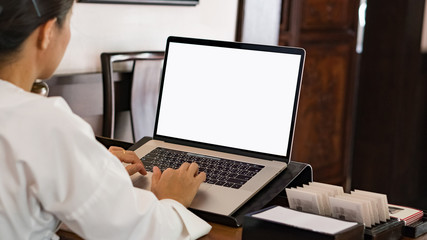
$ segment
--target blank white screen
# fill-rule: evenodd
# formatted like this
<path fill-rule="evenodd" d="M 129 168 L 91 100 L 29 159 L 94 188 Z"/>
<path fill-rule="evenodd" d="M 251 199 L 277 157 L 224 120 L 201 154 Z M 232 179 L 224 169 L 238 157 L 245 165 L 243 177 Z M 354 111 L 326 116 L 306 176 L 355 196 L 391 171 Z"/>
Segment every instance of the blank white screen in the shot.
<path fill-rule="evenodd" d="M 264 153 L 285 156 L 288 148 L 300 61 L 300 55 L 207 46 L 170 42 L 167 63 L 165 71 L 162 96 L 157 129 L 157 134 L 170 137 Z"/>

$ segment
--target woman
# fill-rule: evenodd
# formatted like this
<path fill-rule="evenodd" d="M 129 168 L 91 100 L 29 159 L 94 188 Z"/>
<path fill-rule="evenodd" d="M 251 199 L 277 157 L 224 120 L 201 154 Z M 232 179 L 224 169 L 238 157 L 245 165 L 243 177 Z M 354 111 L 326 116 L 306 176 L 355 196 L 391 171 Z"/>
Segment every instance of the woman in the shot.
<path fill-rule="evenodd" d="M 29 92 L 35 79 L 50 78 L 62 58 L 70 38 L 70 17 L 74 0 L 0 0 L 0 239 L 53 239 L 59 221 L 63 222 L 76 233 L 86 239 L 173 239 L 179 238 L 190 239 L 197 238 L 209 232 L 211 226 L 187 210 L 199 187 L 206 177 L 204 173 L 198 174 L 198 164 L 184 164 L 177 170 L 168 169 L 162 173 L 158 168 L 153 169 L 152 192 L 134 188 L 124 167 L 117 157 L 126 162 L 133 163 L 127 168 L 130 173 L 138 172 L 146 173 L 135 153 L 118 148 L 111 148 L 110 152 L 97 142 L 89 125 L 72 113 L 62 98 L 46 98 Z"/>

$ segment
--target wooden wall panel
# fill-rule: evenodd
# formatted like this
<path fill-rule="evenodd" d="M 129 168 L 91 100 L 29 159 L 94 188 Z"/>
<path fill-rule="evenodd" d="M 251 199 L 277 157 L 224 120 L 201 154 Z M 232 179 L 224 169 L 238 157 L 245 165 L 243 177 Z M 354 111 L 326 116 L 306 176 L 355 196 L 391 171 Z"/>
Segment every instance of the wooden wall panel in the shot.
<path fill-rule="evenodd" d="M 302 15 L 304 16 L 301 26 L 303 30 L 320 30 L 325 29 L 330 30 L 334 29 L 345 30 L 348 28 L 352 27 L 353 22 L 354 18 L 353 19 L 354 4 L 357 1 L 347 0 L 305 0 L 303 2 Z"/>
<path fill-rule="evenodd" d="M 307 45 L 305 48 L 307 52 L 306 68 L 305 69 L 301 92 L 301 98 L 299 106 L 295 137 L 295 143 L 293 153 L 293 159 L 297 161 L 308 162 L 314 167 L 314 179 L 342 185 L 344 180 L 346 172 L 344 169 L 345 150 L 346 112 L 347 97 L 346 92 L 348 87 L 351 87 L 350 82 L 346 80 L 349 75 L 349 67 L 348 56 L 351 51 L 350 47 L 346 44 L 337 45 L 333 44 L 325 44 L 323 45 Z"/>
<path fill-rule="evenodd" d="M 303 162 L 310 163 L 313 167 L 314 180 L 348 187 L 350 175 L 352 130 L 354 110 L 353 106 L 355 81 L 356 55 L 355 49 L 356 37 L 358 0 L 294 0 L 282 2 L 288 6 L 282 8 L 291 10 L 288 12 L 283 12 L 281 32 L 279 41 L 280 45 L 291 45 L 305 48 L 307 53 L 297 120 L 293 153 L 293 160 Z"/>

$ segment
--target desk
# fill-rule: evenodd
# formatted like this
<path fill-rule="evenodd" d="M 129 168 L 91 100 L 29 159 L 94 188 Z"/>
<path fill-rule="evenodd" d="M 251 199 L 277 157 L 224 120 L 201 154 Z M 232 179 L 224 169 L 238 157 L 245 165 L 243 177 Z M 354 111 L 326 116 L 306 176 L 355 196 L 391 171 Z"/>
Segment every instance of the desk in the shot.
<path fill-rule="evenodd" d="M 214 223 L 209 223 L 212 225 L 212 229 L 209 234 L 199 239 L 202 240 L 235 240 L 242 239 L 242 228 L 236 228 Z M 84 240 L 75 234 L 74 233 L 62 230 L 59 230 L 57 233 L 61 240 Z"/>
<path fill-rule="evenodd" d="M 242 228 L 236 228 L 214 223 L 209 223 L 212 225 L 212 229 L 210 233 L 203 237 L 199 239 L 201 240 L 235 240 L 242 239 Z M 81 238 L 77 235 L 71 232 L 61 230 L 56 234 L 58 234 L 61 240 L 84 240 Z"/>
<path fill-rule="evenodd" d="M 212 229 L 210 233 L 203 237 L 199 239 L 202 240 L 238 240 L 242 239 L 242 227 L 238 228 L 230 227 L 219 224 L 213 223 L 209 223 L 212 225 Z M 59 231 L 58 234 L 59 235 L 61 240 L 82 240 L 81 238 L 74 234 L 69 232 L 63 231 Z M 427 240 L 427 234 L 425 234 L 415 239 L 420 240 Z M 413 238 L 406 237 L 402 237 L 402 239 L 400 240 L 413 240 Z"/>
<path fill-rule="evenodd" d="M 201 238 L 200 240 L 233 240 L 242 239 L 242 229 L 240 226 L 239 228 L 229 227 L 224 225 L 213 223 L 209 223 L 212 225 L 212 229 L 209 234 Z"/>
<path fill-rule="evenodd" d="M 201 238 L 200 240 L 238 240 L 242 239 L 242 228 L 235 228 L 222 225 L 213 223 L 211 223 L 212 227 L 213 227 L 210 233 L 207 235 Z M 425 234 L 415 239 L 418 240 L 427 240 L 427 234 Z M 414 238 L 404 237 L 402 237 L 401 240 L 414 240 Z"/>

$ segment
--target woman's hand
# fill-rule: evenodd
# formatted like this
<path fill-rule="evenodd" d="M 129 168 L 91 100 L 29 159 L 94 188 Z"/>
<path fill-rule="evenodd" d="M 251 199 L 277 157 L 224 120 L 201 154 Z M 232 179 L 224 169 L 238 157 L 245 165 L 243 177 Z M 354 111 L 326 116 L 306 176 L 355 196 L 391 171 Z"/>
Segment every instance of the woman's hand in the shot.
<path fill-rule="evenodd" d="M 199 166 L 195 163 L 190 163 L 192 164 L 186 162 L 182 164 L 180 168 L 175 170 L 168 168 L 162 174 L 158 167 L 154 167 L 153 170 L 151 190 L 157 197 L 159 199 L 167 199 L 165 198 L 173 199 L 179 202 L 185 206 L 185 207 L 189 207 L 196 194 L 201 183 L 206 180 L 206 175 L 204 172 L 198 173 Z"/>
<path fill-rule="evenodd" d="M 132 175 L 138 172 L 143 175 L 146 175 L 147 173 L 143 164 L 136 154 L 132 151 L 127 151 L 120 147 L 112 146 L 109 149 L 110 152 L 117 157 L 120 161 L 124 163 L 130 164 L 126 166 L 126 170 L 128 171 L 129 175 Z"/>

